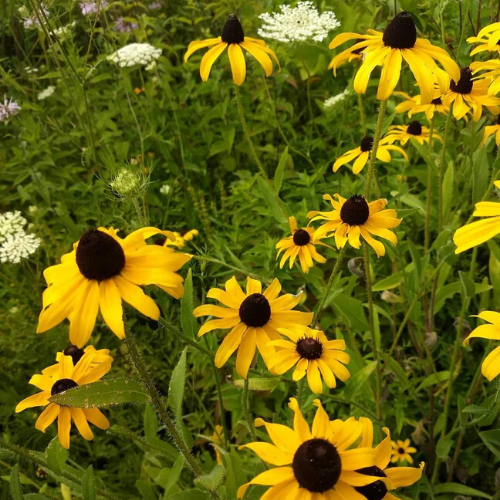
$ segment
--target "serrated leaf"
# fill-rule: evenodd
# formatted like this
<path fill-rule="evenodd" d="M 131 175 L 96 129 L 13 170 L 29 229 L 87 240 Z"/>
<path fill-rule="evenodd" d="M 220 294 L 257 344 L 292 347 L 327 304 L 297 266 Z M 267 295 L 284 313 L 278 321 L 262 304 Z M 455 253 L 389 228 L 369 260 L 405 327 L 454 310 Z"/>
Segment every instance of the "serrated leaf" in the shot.
<path fill-rule="evenodd" d="M 181 300 L 181 323 L 182 329 L 185 335 L 191 338 L 195 338 L 197 328 L 196 321 L 193 315 L 193 311 L 194 307 L 193 302 L 193 294 L 192 271 L 190 268 L 184 284 L 184 294 Z"/>
<path fill-rule="evenodd" d="M 279 204 L 276 199 L 276 196 L 268 183 L 258 174 L 257 179 L 259 189 L 271 212 L 276 220 L 281 224 L 286 224 L 287 220 Z"/>
<path fill-rule="evenodd" d="M 280 382 L 280 378 L 249 378 L 248 383 L 249 390 L 256 391 L 271 391 L 275 389 Z M 238 379 L 233 382 L 234 386 L 238 387 L 239 389 L 243 389 L 244 385 L 244 379 Z"/>
<path fill-rule="evenodd" d="M 284 174 L 284 170 L 287 162 L 288 156 L 288 146 L 287 146 L 280 157 L 280 159 L 275 173 L 274 180 L 274 192 L 278 195 L 281 189 Z"/>
<path fill-rule="evenodd" d="M 19 473 L 19 468 L 17 464 L 12 468 L 10 479 L 10 489 L 11 495 L 13 500 L 23 500 L 23 496 L 21 483 Z"/>
<path fill-rule="evenodd" d="M 131 403 L 145 403 L 149 401 L 149 396 L 141 384 L 134 379 L 120 378 L 97 381 L 93 383 L 77 387 L 51 397 L 49 401 L 64 406 L 71 406 L 80 408 L 107 407 L 120 404 Z"/>
<path fill-rule="evenodd" d="M 90 465 L 84 472 L 82 476 L 82 494 L 83 500 L 96 500 L 97 496 L 96 495 L 96 490 L 95 479 L 92 465 Z"/>

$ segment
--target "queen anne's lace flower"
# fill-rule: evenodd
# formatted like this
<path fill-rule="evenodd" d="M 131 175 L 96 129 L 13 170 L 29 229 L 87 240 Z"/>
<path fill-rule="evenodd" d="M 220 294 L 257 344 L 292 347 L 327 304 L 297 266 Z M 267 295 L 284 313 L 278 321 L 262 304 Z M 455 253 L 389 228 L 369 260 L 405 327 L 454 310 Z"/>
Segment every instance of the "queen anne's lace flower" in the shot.
<path fill-rule="evenodd" d="M 7 262 L 17 264 L 35 252 L 41 244 L 41 239 L 32 234 L 27 234 L 23 231 L 13 235 L 8 235 L 5 241 L 0 246 L 0 262 L 4 263 Z"/>
<path fill-rule="evenodd" d="M 284 42 L 304 41 L 312 39 L 313 41 L 320 42 L 326 38 L 329 32 L 340 26 L 340 24 L 332 11 L 327 11 L 322 14 L 319 13 L 312 1 L 304 1 L 298 3 L 295 8 L 285 5 L 280 6 L 281 12 L 272 14 L 264 13 L 258 17 L 263 21 L 263 26 L 258 32 L 260 36 Z"/>
<path fill-rule="evenodd" d="M 349 93 L 349 89 L 345 89 L 342 93 L 336 95 L 329 98 L 324 101 L 323 105 L 326 109 L 330 109 L 346 98 Z"/>
<path fill-rule="evenodd" d="M 18 210 L 13 212 L 7 212 L 0 214 L 0 244 L 4 242 L 8 238 L 6 237 L 25 231 L 23 229 L 27 222 L 25 218 L 21 214 Z"/>
<path fill-rule="evenodd" d="M 121 67 L 129 67 L 137 65 L 141 65 L 146 66 L 155 60 L 158 59 L 162 52 L 162 50 L 152 46 L 152 45 L 145 43 L 133 43 L 123 47 L 114 53 L 110 55 L 107 59 L 117 64 Z"/>

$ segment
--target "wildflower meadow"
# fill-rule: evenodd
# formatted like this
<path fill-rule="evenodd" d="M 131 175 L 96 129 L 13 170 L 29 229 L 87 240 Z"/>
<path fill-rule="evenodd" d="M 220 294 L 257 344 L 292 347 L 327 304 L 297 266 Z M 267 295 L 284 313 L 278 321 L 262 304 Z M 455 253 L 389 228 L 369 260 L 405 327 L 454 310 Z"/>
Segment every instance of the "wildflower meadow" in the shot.
<path fill-rule="evenodd" d="M 219 1 L 2 0 L 0 10 L 0 500 L 398 500 L 500 500 L 500 3 L 496 0 L 411 0 Z"/>

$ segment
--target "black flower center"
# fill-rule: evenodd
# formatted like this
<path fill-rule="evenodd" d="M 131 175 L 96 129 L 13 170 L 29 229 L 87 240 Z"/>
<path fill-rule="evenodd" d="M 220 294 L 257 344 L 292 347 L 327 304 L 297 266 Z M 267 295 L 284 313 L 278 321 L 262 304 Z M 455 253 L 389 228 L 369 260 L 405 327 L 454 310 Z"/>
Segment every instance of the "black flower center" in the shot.
<path fill-rule="evenodd" d="M 368 152 L 372 150 L 373 146 L 373 138 L 367 136 L 362 139 L 360 144 L 360 148 L 362 152 Z"/>
<path fill-rule="evenodd" d="M 400 454 L 404 454 L 406 453 L 404 449 L 400 447 L 399 449 L 398 447 L 398 453 Z"/>
<path fill-rule="evenodd" d="M 431 102 L 431 104 L 438 105 L 442 105 L 442 101 L 441 97 L 438 97 L 434 99 Z"/>
<path fill-rule="evenodd" d="M 418 136 L 422 135 L 422 127 L 419 121 L 412 121 L 407 128 L 407 133 L 411 135 Z"/>
<path fill-rule="evenodd" d="M 85 353 L 83 349 L 79 348 L 75 345 L 72 345 L 68 347 L 62 352 L 67 356 L 71 356 L 73 361 L 73 365 L 75 366 Z"/>
<path fill-rule="evenodd" d="M 497 124 L 500 125 L 500 115 L 498 115 L 497 118 Z"/>
<path fill-rule="evenodd" d="M 221 36 L 222 41 L 231 44 L 238 44 L 244 41 L 244 32 L 241 24 L 239 20 L 235 14 L 230 14 L 223 28 Z"/>
<path fill-rule="evenodd" d="M 352 226 L 362 225 L 368 220 L 369 216 L 369 208 L 368 204 L 365 199 L 362 195 L 355 195 L 346 200 L 346 201 L 343 205 L 340 212 L 341 221 Z"/>
<path fill-rule="evenodd" d="M 77 383 L 71 379 L 60 379 L 54 383 L 51 389 L 51 395 L 53 396 L 61 393 L 73 388 L 78 387 Z"/>
<path fill-rule="evenodd" d="M 293 235 L 293 241 L 295 245 L 299 246 L 303 246 L 307 245 L 310 241 L 310 235 L 307 231 L 303 229 L 298 229 Z"/>
<path fill-rule="evenodd" d="M 450 83 L 450 88 L 453 92 L 463 94 L 468 94 L 472 91 L 473 85 L 472 76 L 472 72 L 470 68 L 465 68 L 460 71 L 462 72 L 459 80 L 457 84 L 453 79 Z"/>
<path fill-rule="evenodd" d="M 321 357 L 323 350 L 323 346 L 321 342 L 313 338 L 308 337 L 298 340 L 296 346 L 296 350 L 299 355 L 303 358 L 310 360 L 317 359 Z"/>
<path fill-rule="evenodd" d="M 76 252 L 76 262 L 80 271 L 87 279 L 100 281 L 111 278 L 119 274 L 125 265 L 125 254 L 120 244 L 113 238 L 107 234 L 96 229 L 89 229 L 80 239 Z"/>
<path fill-rule="evenodd" d="M 385 29 L 383 35 L 383 42 L 385 46 L 388 46 L 394 49 L 409 49 L 414 47 L 417 39 L 417 33 L 415 24 L 411 15 L 406 12 L 401 12 L 395 16 Z"/>
<path fill-rule="evenodd" d="M 337 449 L 327 440 L 315 438 L 307 441 L 301 444 L 295 453 L 293 461 L 293 469 L 294 475 L 300 486 L 311 492 L 322 493 L 327 491 L 333 487 L 337 482 L 340 476 L 342 468 L 341 459 Z"/>
<path fill-rule="evenodd" d="M 383 481 L 376 481 L 376 482 L 360 487 L 355 488 L 356 491 L 364 496 L 369 500 L 381 500 L 384 498 L 388 491 L 387 487 Z M 387 477 L 385 473 L 377 466 L 370 466 L 372 467 L 363 468 L 356 471 L 357 472 L 365 475 L 377 477 Z"/>
<path fill-rule="evenodd" d="M 255 293 L 248 296 L 241 304 L 239 310 L 239 315 L 242 322 L 251 327 L 261 327 L 268 323 L 271 316 L 271 308 L 269 302 L 265 296 L 260 293 Z"/>

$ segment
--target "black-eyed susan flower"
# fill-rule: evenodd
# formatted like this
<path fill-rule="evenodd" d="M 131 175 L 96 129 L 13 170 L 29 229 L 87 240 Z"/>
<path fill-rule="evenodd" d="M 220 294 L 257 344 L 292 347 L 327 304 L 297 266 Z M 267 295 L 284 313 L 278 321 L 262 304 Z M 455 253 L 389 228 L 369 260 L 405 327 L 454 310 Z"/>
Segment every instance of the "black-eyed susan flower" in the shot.
<path fill-rule="evenodd" d="M 403 440 L 405 441 L 399 440 L 391 442 L 392 447 L 392 451 L 391 462 L 395 463 L 398 462 L 407 462 L 411 464 L 413 463 L 413 459 L 410 454 L 417 452 L 416 448 L 412 447 L 409 439 Z"/>
<path fill-rule="evenodd" d="M 168 238 L 166 239 L 164 245 L 167 246 L 174 246 L 178 248 L 183 248 L 187 242 L 192 241 L 194 237 L 198 235 L 200 231 L 193 229 L 183 233 L 175 232 L 174 230 L 173 234 L 175 237 L 174 241 Z"/>
<path fill-rule="evenodd" d="M 354 195 L 347 199 L 337 194 L 333 195 L 338 199 L 333 199 L 331 195 L 326 194 L 322 197 L 332 204 L 333 210 L 329 212 L 311 211 L 307 216 L 312 221 L 320 220 L 327 221 L 314 232 L 314 239 L 325 237 L 334 236 L 337 248 L 343 248 L 347 242 L 357 250 L 361 245 L 360 236 L 375 250 L 378 257 L 385 255 L 385 246 L 379 241 L 374 239 L 371 234 L 378 236 L 391 242 L 396 246 L 398 237 L 390 230 L 398 226 L 401 222 L 394 209 L 383 210 L 387 204 L 387 200 L 381 199 L 368 203 L 362 195 Z"/>
<path fill-rule="evenodd" d="M 487 324 L 481 325 L 475 328 L 464 341 L 464 345 L 468 345 L 472 338 L 484 338 L 490 340 L 500 340 L 500 313 L 492 311 L 484 311 L 478 314 L 479 318 L 489 323 Z M 482 373 L 484 377 L 491 381 L 500 374 L 500 346 L 494 349 L 484 360 L 482 366 Z"/>
<path fill-rule="evenodd" d="M 497 95 L 500 91 L 500 60 L 496 59 L 483 62 L 475 62 L 471 63 L 470 68 L 475 76 L 477 73 L 485 71 L 479 75 L 474 79 L 481 79 L 486 81 L 489 85 L 488 90 L 488 94 L 493 96 Z"/>
<path fill-rule="evenodd" d="M 337 76 L 337 70 L 342 64 L 356 60 L 362 61 L 363 57 L 362 53 L 365 48 L 364 45 L 358 48 L 354 48 L 358 43 L 362 43 L 365 41 L 362 39 L 357 39 L 353 47 L 342 52 L 333 57 L 327 68 L 333 70 L 334 76 Z"/>
<path fill-rule="evenodd" d="M 349 449 L 359 437 L 363 427 L 354 419 L 337 423 L 335 430 L 330 423 L 328 415 L 318 399 L 313 402 L 317 409 L 311 430 L 301 413 L 297 400 L 291 397 L 289 404 L 294 413 L 294 429 L 283 425 L 268 423 L 258 417 L 255 422 L 255 426 L 265 426 L 273 444 L 265 442 L 256 442 L 241 446 L 255 452 L 263 461 L 277 467 L 262 473 L 238 489 L 237 497 L 242 499 L 250 485 L 257 484 L 271 487 L 262 498 L 269 500 L 297 499 L 304 500 L 358 500 L 360 497 L 355 488 L 376 482 L 377 478 L 357 473 L 356 469 L 371 467 L 375 464 L 375 451 L 369 448 Z"/>
<path fill-rule="evenodd" d="M 477 46 L 472 50 L 470 55 L 473 56 L 481 52 L 487 51 L 500 53 L 500 22 L 496 22 L 487 26 L 480 30 L 477 36 L 467 38 L 467 42 L 471 44 L 477 44 Z"/>
<path fill-rule="evenodd" d="M 453 240 L 457 247 L 455 253 L 457 254 L 479 245 L 500 234 L 500 203 L 496 202 L 480 202 L 475 205 L 474 217 L 486 217 L 485 219 L 468 224 L 458 229 L 455 233 Z M 500 189 L 500 181 L 494 181 L 495 186 Z"/>
<path fill-rule="evenodd" d="M 42 375 L 52 376 L 53 374 L 58 373 L 60 369 L 59 364 L 60 361 L 63 356 L 70 356 L 72 359 L 75 366 L 86 353 L 90 362 L 90 366 L 94 367 L 102 363 L 112 363 L 114 359 L 110 355 L 109 349 L 102 349 L 96 350 L 94 346 L 90 345 L 84 349 L 80 348 L 75 345 L 71 345 L 62 351 L 57 353 L 56 358 L 57 363 L 42 370 Z"/>
<path fill-rule="evenodd" d="M 225 282 L 225 290 L 211 288 L 206 297 L 216 299 L 227 307 L 222 307 L 208 304 L 197 307 L 193 313 L 195 317 L 208 316 L 213 316 L 219 319 L 207 321 L 199 330 L 198 337 L 216 329 L 231 329 L 220 346 L 215 357 L 215 363 L 218 368 L 222 367 L 237 349 L 236 368 L 239 375 L 246 378 L 257 348 L 269 368 L 273 363 L 275 350 L 269 341 L 281 339 L 277 329 L 294 325 L 310 325 L 314 314 L 291 310 L 301 301 L 301 294 L 297 295 L 287 294 L 280 297 L 281 285 L 276 278 L 262 294 L 262 284 L 258 281 L 248 277 L 246 287 L 246 293 L 243 292 L 235 277 Z"/>
<path fill-rule="evenodd" d="M 398 500 L 398 498 L 389 492 L 397 488 L 410 486 L 421 479 L 424 463 L 421 463 L 419 468 L 407 467 L 394 467 L 388 468 L 391 459 L 392 451 L 392 444 L 389 429 L 385 428 L 383 430 L 387 436 L 379 445 L 374 448 L 376 454 L 375 465 L 371 467 L 360 469 L 357 472 L 376 477 L 389 479 L 389 481 L 379 480 L 368 485 L 356 488 L 356 491 L 369 500 Z M 363 426 L 362 438 L 360 442 L 359 446 L 373 448 L 373 424 L 369 418 L 360 417 L 360 422 Z"/>
<path fill-rule="evenodd" d="M 75 364 L 73 356 L 77 353 L 73 348 L 70 355 L 60 355 L 58 364 L 32 377 L 29 383 L 42 391 L 29 397 L 19 403 L 15 409 L 16 413 L 20 412 L 26 409 L 41 406 L 46 407 L 35 423 L 35 427 L 43 432 L 58 418 L 58 435 L 60 443 L 64 448 L 68 449 L 70 445 L 70 438 L 71 422 L 73 421 L 81 435 L 88 440 L 93 440 L 93 433 L 89 426 L 89 422 L 104 430 L 109 428 L 109 422 L 98 408 L 85 409 L 73 407 L 65 407 L 49 401 L 50 397 L 76 387 L 95 382 L 108 373 L 111 367 L 112 358 L 89 347 Z M 100 355 L 102 362 L 96 362 Z"/>
<path fill-rule="evenodd" d="M 148 317 L 156 320 L 160 317 L 160 311 L 154 300 L 144 293 L 140 286 L 155 284 L 176 299 L 183 296 L 183 278 L 175 273 L 192 257 L 186 254 L 176 252 L 170 248 L 147 244 L 146 239 L 157 234 L 162 234 L 174 240 L 172 233 L 149 227 L 138 230 L 123 239 L 118 236 L 116 229 L 101 228 L 88 230 L 74 246 L 73 252 L 63 255 L 60 264 L 48 268 L 43 272 L 48 286 L 43 295 L 43 308 L 39 318 L 37 333 L 42 333 L 59 324 L 67 317 L 70 321 L 70 341 L 78 347 L 83 347 L 87 342 L 92 332 L 99 309 L 106 324 L 120 339 L 125 337 L 123 318 L 122 300 L 126 302 Z"/>
<path fill-rule="evenodd" d="M 315 229 L 309 227 L 298 229 L 297 223 L 295 217 L 291 216 L 289 220 L 291 235 L 280 240 L 275 246 L 278 250 L 277 259 L 283 251 L 284 253 L 280 262 L 280 270 L 289 258 L 289 267 L 291 268 L 298 257 L 303 273 L 308 273 L 310 268 L 314 265 L 314 261 L 321 263 L 325 263 L 326 259 L 317 252 L 315 245 L 320 243 L 319 241 L 314 244 L 312 240 Z"/>
<path fill-rule="evenodd" d="M 482 143 L 484 145 L 487 141 L 490 136 L 495 135 L 495 137 L 496 145 L 500 147 L 500 114 L 497 118 L 497 123 L 494 125 L 489 126 L 485 126 Z"/>
<path fill-rule="evenodd" d="M 258 61 L 264 69 L 266 76 L 270 76 L 273 70 L 273 63 L 271 57 L 279 67 L 278 60 L 274 52 L 268 47 L 264 41 L 245 36 L 242 26 L 236 15 L 230 15 L 227 20 L 224 26 L 220 37 L 191 42 L 184 57 L 185 63 L 193 53 L 198 50 L 204 48 L 211 47 L 202 58 L 200 68 L 200 74 L 203 81 L 207 81 L 209 77 L 212 66 L 220 55 L 228 48 L 228 54 L 234 82 L 237 86 L 243 84 L 246 76 L 246 65 L 244 53 L 242 49 L 244 49 Z"/>
<path fill-rule="evenodd" d="M 428 127 L 424 126 L 423 127 L 419 121 L 414 121 L 407 125 L 396 125 L 390 127 L 386 139 L 391 142 L 399 141 L 401 145 L 405 145 L 411 138 L 415 139 L 420 144 L 429 143 L 430 139 L 430 132 Z M 442 138 L 438 133 L 434 132 L 432 138 L 442 142 Z"/>
<path fill-rule="evenodd" d="M 395 107 L 395 111 L 398 113 L 404 113 L 408 112 L 408 116 L 411 117 L 415 114 L 421 113 L 425 113 L 427 119 L 431 121 L 436 113 L 447 115 L 449 110 L 449 106 L 443 105 L 442 98 L 440 91 L 436 91 L 435 96 L 431 102 L 427 104 L 421 104 L 422 99 L 420 95 L 412 96 L 404 92 L 395 92 L 394 94 L 402 97 L 405 99 Z"/>
<path fill-rule="evenodd" d="M 433 45 L 427 40 L 418 38 L 415 24 L 410 14 L 402 12 L 395 16 L 383 32 L 368 30 L 368 35 L 362 35 L 355 33 L 343 33 L 334 38 L 330 45 L 330 49 L 334 49 L 347 41 L 361 39 L 362 41 L 357 43 L 344 53 L 338 56 L 338 63 L 343 62 L 348 54 L 362 48 L 363 62 L 354 79 L 354 90 L 360 94 L 365 94 L 370 76 L 375 67 L 382 66 L 382 70 L 376 99 L 386 100 L 392 95 L 400 77 L 402 63 L 403 59 L 407 62 L 420 88 L 423 103 L 428 103 L 433 99 L 435 83 L 445 92 L 449 77 L 459 79 L 459 67 L 450 57 L 445 50 Z M 444 70 L 437 66 L 436 61 L 442 66 Z M 339 64 L 332 64 L 333 69 Z"/>
<path fill-rule="evenodd" d="M 337 172 L 340 167 L 354 160 L 354 162 L 352 170 L 354 174 L 360 173 L 368 162 L 373 146 L 373 138 L 367 136 L 362 139 L 359 147 L 348 151 L 338 158 L 333 165 L 333 171 Z M 404 150 L 399 147 L 389 143 L 390 141 L 385 137 L 380 140 L 376 155 L 377 159 L 387 163 L 392 159 L 390 151 L 396 151 L 402 155 L 408 160 L 408 157 Z"/>
<path fill-rule="evenodd" d="M 484 106 L 497 115 L 499 111 L 500 99 L 488 94 L 489 79 L 473 79 L 471 68 L 465 68 L 461 70 L 461 75 L 459 80 L 450 80 L 449 89 L 442 98 L 442 102 L 448 106 L 453 106 L 453 115 L 458 121 L 470 112 L 472 112 L 473 121 L 478 121 L 481 117 Z"/>
<path fill-rule="evenodd" d="M 345 382 L 351 375 L 346 367 L 350 360 L 350 356 L 345 352 L 346 345 L 344 340 L 329 340 L 321 330 L 312 329 L 305 326 L 297 326 L 288 328 L 279 328 L 278 332 L 290 340 L 274 340 L 270 344 L 277 348 L 272 369 L 276 375 L 281 375 L 294 367 L 293 380 L 298 381 L 307 375 L 307 381 L 310 388 L 315 394 L 321 394 L 323 390 L 322 377 L 330 390 L 336 387 L 336 377 Z"/>

